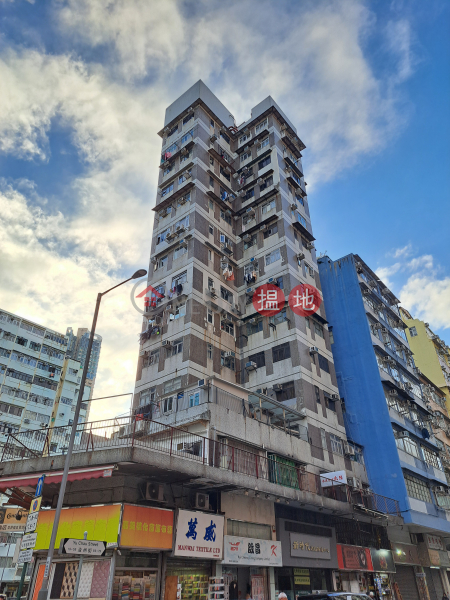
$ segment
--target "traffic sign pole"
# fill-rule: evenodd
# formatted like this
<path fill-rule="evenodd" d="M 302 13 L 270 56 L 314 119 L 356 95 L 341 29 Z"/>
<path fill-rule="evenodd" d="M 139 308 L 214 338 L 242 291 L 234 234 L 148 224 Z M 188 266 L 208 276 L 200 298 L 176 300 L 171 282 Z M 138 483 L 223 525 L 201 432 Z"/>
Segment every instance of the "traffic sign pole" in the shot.
<path fill-rule="evenodd" d="M 82 554 L 80 558 L 79 563 L 76 581 L 74 589 L 73 598 L 73 600 L 77 600 L 78 589 L 81 576 L 81 572 L 83 564 L 84 555 Z M 84 532 L 84 540 L 88 540 L 87 539 L 88 531 Z"/>

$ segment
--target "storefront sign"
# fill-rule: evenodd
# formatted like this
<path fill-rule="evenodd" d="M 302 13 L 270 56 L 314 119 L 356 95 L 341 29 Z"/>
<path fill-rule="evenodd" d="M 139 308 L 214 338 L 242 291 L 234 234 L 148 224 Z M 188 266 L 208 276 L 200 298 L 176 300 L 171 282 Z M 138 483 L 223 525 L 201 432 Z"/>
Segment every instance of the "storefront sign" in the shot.
<path fill-rule="evenodd" d="M 417 565 L 421 564 L 416 546 L 411 545 L 407 544 L 397 543 L 393 543 L 393 551 L 394 561 L 396 564 Z"/>
<path fill-rule="evenodd" d="M 446 551 L 438 550 L 428 550 L 429 557 L 431 566 L 442 567 L 450 567 L 450 561 L 448 555 Z"/>
<path fill-rule="evenodd" d="M 320 475 L 321 487 L 323 488 L 328 487 L 339 484 L 347 484 L 347 478 L 346 473 L 343 469 L 343 471 L 332 472 L 328 473 L 324 473 Z"/>
<path fill-rule="evenodd" d="M 337 544 L 337 551 L 339 568 L 343 570 L 360 571 L 373 571 L 373 567 L 369 548 L 365 548 L 356 546 L 350 546 Z"/>
<path fill-rule="evenodd" d="M 370 549 L 370 551 L 373 567 L 374 572 L 387 572 L 396 573 L 393 556 L 391 550 L 379 549 Z"/>
<path fill-rule="evenodd" d="M 173 539 L 173 521 L 174 515 L 173 511 L 164 509 L 144 507 L 125 504 L 123 513 L 120 545 L 124 547 L 158 549 L 172 549 Z"/>
<path fill-rule="evenodd" d="M 0 508 L 0 531 L 5 532 L 24 531 L 27 520 L 28 515 L 28 511 L 24 510 L 20 508 Z"/>
<path fill-rule="evenodd" d="M 273 566 L 282 567 L 282 557 L 281 542 L 232 536 L 224 536 L 224 564 L 234 564 L 256 566 Z"/>
<path fill-rule="evenodd" d="M 293 569 L 294 575 L 294 584 L 297 585 L 309 586 L 310 584 L 310 574 L 309 569 L 305 569 L 295 568 Z"/>
<path fill-rule="evenodd" d="M 427 548 L 433 550 L 445 550 L 442 539 L 441 537 L 433 535 L 425 534 L 424 538 L 425 537 Z"/>
<path fill-rule="evenodd" d="M 55 543 L 55 548 L 59 548 L 61 539 L 64 538 L 70 538 L 83 539 L 85 530 L 88 534 L 87 539 L 98 540 L 103 540 L 107 542 L 117 542 L 120 523 L 122 504 L 116 504 L 114 505 L 108 505 L 92 507 L 70 508 L 62 510 Z M 48 549 L 50 541 L 55 511 L 53 510 L 44 510 L 39 512 L 39 518 L 36 530 L 38 535 L 35 550 Z"/>
<path fill-rule="evenodd" d="M 211 513 L 207 513 L 179 510 L 178 515 L 175 546 L 174 551 L 174 556 L 183 556 L 193 558 L 197 558 L 221 560 L 223 556 L 223 539 L 224 517 Z"/>
<path fill-rule="evenodd" d="M 309 558 L 327 560 L 331 560 L 331 538 L 319 536 L 295 533 L 290 533 L 290 553 L 292 557 Z"/>
<path fill-rule="evenodd" d="M 27 534 L 22 537 L 21 544 L 20 546 L 21 550 L 29 549 L 33 549 L 35 546 L 37 538 L 37 533 L 30 533 L 32 534 Z"/>

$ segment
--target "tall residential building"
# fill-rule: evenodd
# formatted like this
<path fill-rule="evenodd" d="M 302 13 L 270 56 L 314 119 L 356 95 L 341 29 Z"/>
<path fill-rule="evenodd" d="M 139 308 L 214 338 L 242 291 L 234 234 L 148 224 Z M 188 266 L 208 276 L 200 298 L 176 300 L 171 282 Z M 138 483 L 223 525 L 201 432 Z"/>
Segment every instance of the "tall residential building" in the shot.
<path fill-rule="evenodd" d="M 326 256 L 319 259 L 319 269 L 327 315 L 333 334 L 333 353 L 340 393 L 345 403 L 345 419 L 347 435 L 350 440 L 364 447 L 363 453 L 370 484 L 375 492 L 398 499 L 407 528 L 391 527 L 388 531 L 391 541 L 404 544 L 418 543 L 429 589 L 436 586 L 438 598 L 448 586 L 445 568 L 449 565 L 444 538 L 449 537 L 450 523 L 444 508 L 448 501 L 447 481 L 440 455 L 441 442 L 435 437 L 431 424 L 435 418 L 432 402 L 422 391 L 419 371 L 414 363 L 413 354 L 408 344 L 396 297 L 358 255 L 351 254 L 335 261 Z M 398 567 L 401 576 L 415 580 L 414 572 L 409 568 Z M 434 550 L 443 550 L 443 559 L 432 560 Z M 429 569 L 436 566 L 442 569 L 439 577 L 439 570 Z"/>
<path fill-rule="evenodd" d="M 79 361 L 82 369 L 84 369 L 86 358 L 87 350 L 89 342 L 90 332 L 87 328 L 78 328 L 76 335 L 73 332 L 72 328 L 68 326 L 66 333 L 67 343 L 67 355 L 74 360 Z M 101 348 L 102 338 L 99 334 L 95 334 L 92 347 L 85 384 L 88 389 L 88 398 L 92 399 L 95 383 L 95 379 L 97 374 Z M 90 413 L 88 408 L 87 418 Z"/>
<path fill-rule="evenodd" d="M 406 333 L 410 347 L 414 354 L 414 358 L 416 365 L 424 375 L 430 379 L 432 383 L 440 388 L 445 395 L 447 403 L 447 408 L 450 409 L 450 347 L 432 331 L 429 324 L 418 319 L 414 319 L 406 309 L 401 308 L 401 315 L 407 327 Z"/>
<path fill-rule="evenodd" d="M 50 426 L 63 426 L 71 423 L 81 380 L 81 368 L 80 363 L 67 357 L 67 341 L 64 335 L 5 311 L 0 311 L 0 445 L 4 442 L 8 433 L 15 433 L 21 431 L 41 429 Z M 82 404 L 81 421 L 86 419 L 87 404 Z"/>

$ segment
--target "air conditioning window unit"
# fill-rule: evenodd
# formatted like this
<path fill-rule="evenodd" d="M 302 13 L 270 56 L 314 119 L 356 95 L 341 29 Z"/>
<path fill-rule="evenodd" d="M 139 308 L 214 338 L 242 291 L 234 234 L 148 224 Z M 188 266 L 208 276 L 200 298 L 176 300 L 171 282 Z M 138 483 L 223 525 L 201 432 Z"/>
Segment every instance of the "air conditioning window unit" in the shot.
<path fill-rule="evenodd" d="M 344 454 L 348 456 L 354 456 L 355 454 L 355 450 L 352 446 L 348 444 L 344 444 Z"/>
<path fill-rule="evenodd" d="M 319 350 L 318 347 L 317 347 L 314 346 L 309 348 L 309 352 L 311 355 L 318 354 Z"/>
<path fill-rule="evenodd" d="M 257 181 L 257 182 L 259 185 L 263 184 L 263 180 L 262 178 L 258 178 Z"/>
<path fill-rule="evenodd" d="M 249 207 L 246 211 L 246 214 L 255 214 L 255 209 L 253 207 Z"/>
<path fill-rule="evenodd" d="M 25 424 L 29 424 L 30 423 L 30 419 L 24 419 L 24 422 Z"/>
<path fill-rule="evenodd" d="M 331 397 L 334 400 L 339 400 L 339 395 L 337 394 L 332 394 Z"/>
<path fill-rule="evenodd" d="M 162 342 L 162 346 L 167 347 L 171 347 L 171 341 L 169 340 L 163 340 Z"/>
<path fill-rule="evenodd" d="M 204 493 L 201 493 L 197 492 L 195 498 L 195 508 L 209 510 L 209 495 Z"/>
<path fill-rule="evenodd" d="M 247 242 L 250 241 L 251 241 L 251 236 L 248 234 L 244 234 L 243 236 L 243 240 Z"/>
<path fill-rule="evenodd" d="M 308 250 L 311 250 L 315 248 L 314 243 L 312 242 L 307 243 L 307 246 L 306 246 Z"/>
<path fill-rule="evenodd" d="M 267 230 L 267 225 L 261 225 L 260 227 L 260 231 L 264 231 L 263 232 Z"/>
<path fill-rule="evenodd" d="M 363 290 L 363 295 L 370 295 L 370 290 L 366 289 Z"/>
<path fill-rule="evenodd" d="M 298 253 L 296 256 L 299 261 L 304 259 L 305 258 L 305 254 L 303 253 Z"/>
<path fill-rule="evenodd" d="M 350 477 L 352 478 L 348 478 L 348 484 L 354 488 L 357 489 L 362 489 L 362 483 L 361 479 L 354 477 Z"/>
<path fill-rule="evenodd" d="M 255 362 L 251 361 L 245 363 L 245 369 L 248 370 L 255 370 L 257 369 L 257 365 Z"/>
<path fill-rule="evenodd" d="M 232 351 L 226 351 L 224 354 L 224 358 L 227 358 L 235 356 L 235 353 Z"/>
<path fill-rule="evenodd" d="M 306 418 L 307 414 L 306 412 L 306 408 L 301 408 L 299 412 L 300 414 L 300 418 Z"/>
<path fill-rule="evenodd" d="M 164 486 L 160 484 L 154 483 L 147 483 L 146 488 L 146 494 L 145 496 L 146 500 L 151 500 L 159 502 L 164 502 Z"/>
<path fill-rule="evenodd" d="M 294 203 L 292 203 L 290 207 L 292 210 L 296 210 L 297 209 L 297 205 Z"/>
<path fill-rule="evenodd" d="M 409 438 L 410 436 L 409 432 L 407 431 L 398 431 L 397 434 L 397 438 Z"/>
<path fill-rule="evenodd" d="M 442 486 L 436 486 L 434 489 L 435 492 L 445 493 L 445 488 Z"/>

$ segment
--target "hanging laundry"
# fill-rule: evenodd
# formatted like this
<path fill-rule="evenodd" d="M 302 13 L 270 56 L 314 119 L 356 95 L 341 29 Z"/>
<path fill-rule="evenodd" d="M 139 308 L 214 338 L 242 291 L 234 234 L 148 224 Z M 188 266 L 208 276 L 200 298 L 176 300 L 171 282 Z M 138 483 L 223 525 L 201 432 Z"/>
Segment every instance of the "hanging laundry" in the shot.
<path fill-rule="evenodd" d="M 234 281 L 235 279 L 234 273 L 235 272 L 231 271 L 227 279 L 230 281 Z"/>
<path fill-rule="evenodd" d="M 178 295 L 182 294 L 183 288 L 182 284 L 177 284 L 176 288 L 177 294 Z"/>
<path fill-rule="evenodd" d="M 165 160 L 170 159 L 172 157 L 172 153 L 170 152 L 165 152 L 164 156 Z"/>

